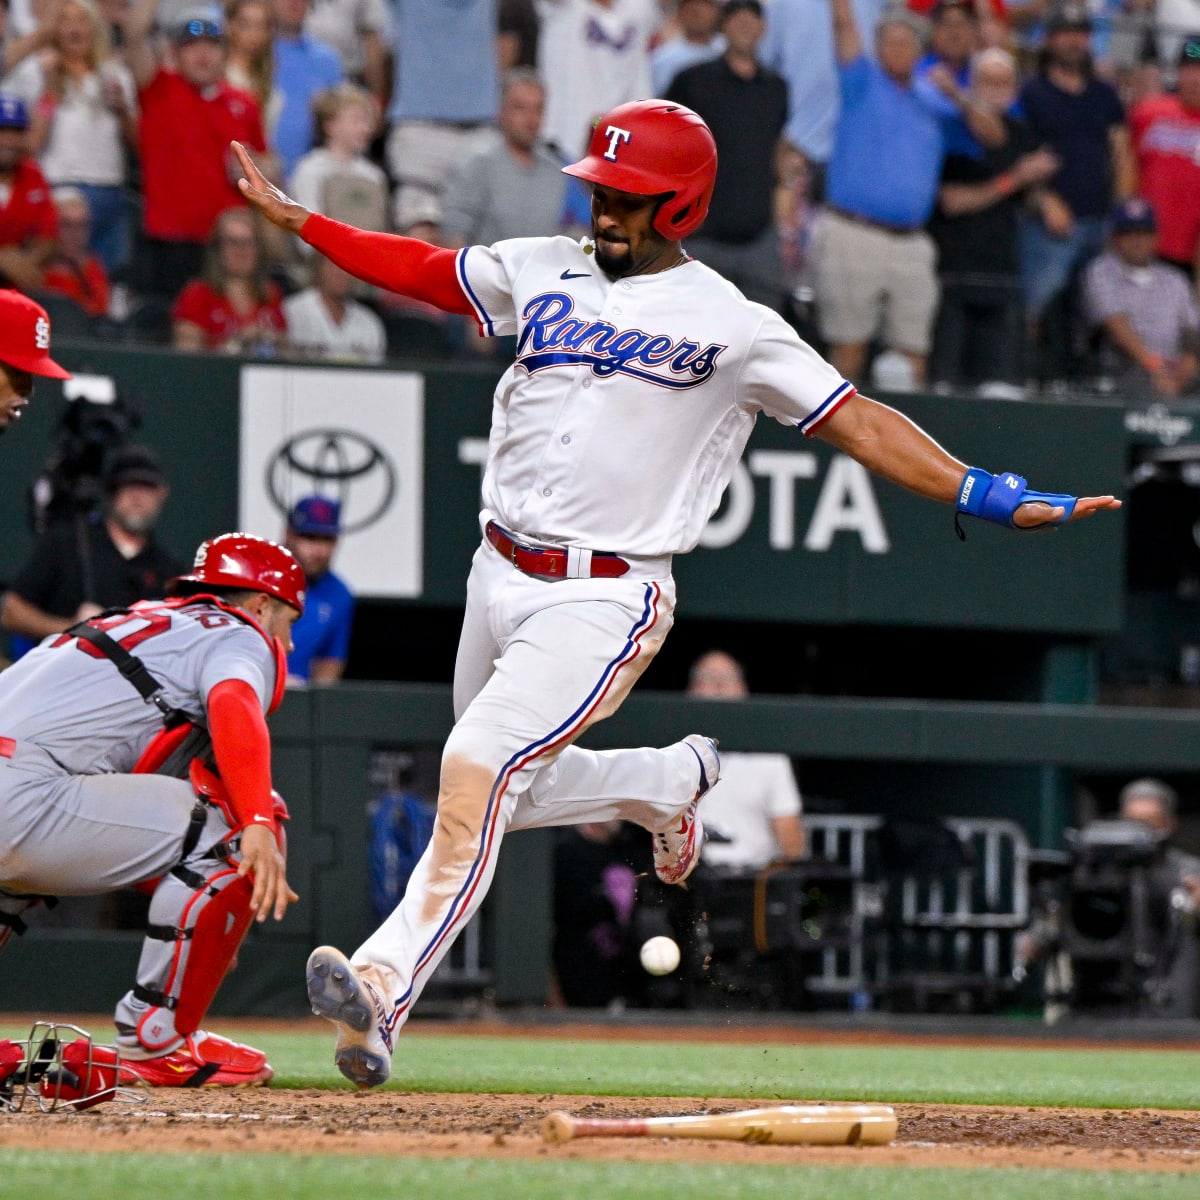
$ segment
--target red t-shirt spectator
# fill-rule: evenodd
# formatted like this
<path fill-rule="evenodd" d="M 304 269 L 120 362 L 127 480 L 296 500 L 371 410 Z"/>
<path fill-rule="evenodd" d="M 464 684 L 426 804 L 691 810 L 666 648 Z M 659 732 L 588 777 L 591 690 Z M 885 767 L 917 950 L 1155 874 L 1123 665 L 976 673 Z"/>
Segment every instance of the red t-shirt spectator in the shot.
<path fill-rule="evenodd" d="M 208 349 L 222 349 L 231 339 L 242 337 L 252 339 L 255 331 L 279 335 L 286 333 L 286 320 L 282 308 L 282 293 L 275 283 L 267 284 L 267 300 L 250 314 L 243 315 L 236 311 L 226 297 L 213 289 L 205 280 L 195 280 L 188 284 L 180 294 L 172 310 L 172 320 L 187 321 L 201 328 L 205 332 Z"/>
<path fill-rule="evenodd" d="M 47 263 L 43 273 L 43 285 L 46 290 L 64 295 L 73 300 L 91 316 L 96 317 L 104 315 L 109 310 L 110 286 L 104 266 L 96 256 L 91 255 L 81 265 L 59 258 L 53 258 Z"/>
<path fill-rule="evenodd" d="M 228 171 L 230 141 L 237 140 L 261 153 L 266 148 L 258 103 L 254 96 L 222 82 L 202 92 L 177 73 L 161 68 L 140 93 L 141 113 L 139 141 L 144 203 L 143 227 L 148 237 L 170 241 L 205 242 L 220 211 L 244 203 Z"/>
<path fill-rule="evenodd" d="M 1147 98 L 1135 105 L 1128 118 L 1138 165 L 1139 193 L 1149 201 L 1154 209 L 1159 231 L 1159 253 L 1161 257 L 1186 266 L 1194 264 L 1200 235 L 1200 110 L 1186 108 L 1175 94 Z"/>
<path fill-rule="evenodd" d="M 23 247 L 33 239 L 57 237 L 58 229 L 57 213 L 51 200 L 49 187 L 41 170 L 32 158 L 20 160 L 14 169 L 10 193 L 6 196 L 0 194 L 0 245 Z"/>

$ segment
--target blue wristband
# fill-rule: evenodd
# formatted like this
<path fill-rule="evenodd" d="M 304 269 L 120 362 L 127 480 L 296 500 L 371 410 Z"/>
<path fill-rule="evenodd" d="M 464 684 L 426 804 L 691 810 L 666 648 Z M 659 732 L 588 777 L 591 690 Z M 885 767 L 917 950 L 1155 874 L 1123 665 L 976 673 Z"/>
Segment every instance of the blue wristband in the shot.
<path fill-rule="evenodd" d="M 1065 494 L 1046 493 L 1028 489 L 1026 479 L 1009 472 L 994 476 L 981 468 L 968 468 L 960 483 L 956 503 L 957 511 L 1009 527 L 1019 528 L 1012 519 L 1022 503 L 1043 502 L 1053 507 L 1063 507 L 1063 515 L 1047 524 L 1063 524 L 1072 516 L 1078 498 Z"/>

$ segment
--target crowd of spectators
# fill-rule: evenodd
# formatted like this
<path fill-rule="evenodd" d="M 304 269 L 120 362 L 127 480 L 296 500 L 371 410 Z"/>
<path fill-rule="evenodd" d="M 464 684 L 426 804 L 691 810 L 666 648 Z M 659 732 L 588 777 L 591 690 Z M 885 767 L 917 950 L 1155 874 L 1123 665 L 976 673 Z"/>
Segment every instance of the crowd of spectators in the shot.
<path fill-rule="evenodd" d="M 849 378 L 874 387 L 1020 396 L 1029 388 L 1107 388 L 1168 398 L 1196 392 L 1200 323 L 1200 0 L 574 0 L 233 0 L 196 8 L 190 0 L 0 0 L 0 279 L 76 315 L 62 330 L 157 340 L 185 349 L 365 362 L 405 353 L 484 354 L 470 329 L 322 269 L 311 251 L 256 223 L 240 199 L 228 143 L 238 139 L 306 206 L 365 228 L 392 230 L 450 246 L 534 233 L 586 231 L 587 201 L 557 170 L 582 152 L 593 118 L 618 103 L 657 94 L 697 109 L 714 129 L 721 165 L 709 219 L 685 249 L 727 276 L 750 297 L 778 309 Z"/>

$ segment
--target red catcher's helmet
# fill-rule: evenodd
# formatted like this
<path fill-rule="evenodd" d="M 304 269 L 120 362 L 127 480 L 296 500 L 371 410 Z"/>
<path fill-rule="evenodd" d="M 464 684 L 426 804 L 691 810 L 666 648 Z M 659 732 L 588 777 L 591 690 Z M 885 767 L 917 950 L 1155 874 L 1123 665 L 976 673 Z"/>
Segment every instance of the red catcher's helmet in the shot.
<path fill-rule="evenodd" d="M 196 553 L 192 572 L 169 581 L 167 588 L 168 594 L 174 594 L 178 583 L 196 583 L 264 592 L 285 602 L 302 614 L 304 610 L 306 580 L 301 566 L 290 551 L 273 541 L 244 532 L 230 532 L 202 543 Z"/>
<path fill-rule="evenodd" d="M 562 169 L 565 173 L 589 182 L 638 195 L 666 195 L 653 218 L 653 229 L 673 242 L 691 234 L 701 225 L 707 214 L 716 176 L 717 150 L 712 134 L 703 119 L 688 107 L 656 99 L 625 103 L 601 117 L 596 124 L 586 157 Z"/>

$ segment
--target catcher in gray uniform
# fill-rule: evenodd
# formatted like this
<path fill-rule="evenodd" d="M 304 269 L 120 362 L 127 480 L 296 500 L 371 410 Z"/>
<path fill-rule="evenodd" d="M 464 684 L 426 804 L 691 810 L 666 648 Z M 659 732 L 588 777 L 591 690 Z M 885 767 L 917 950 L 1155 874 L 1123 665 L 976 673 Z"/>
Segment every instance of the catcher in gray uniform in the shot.
<path fill-rule="evenodd" d="M 169 582 L 170 598 L 111 611 L 49 638 L 0 676 L 0 945 L 24 929 L 23 912 L 54 896 L 96 894 L 131 885 L 152 889 L 147 930 L 134 987 L 116 1005 L 117 1042 L 124 1064 L 151 1086 L 232 1086 L 267 1083 L 273 1073 L 263 1053 L 198 1028 L 253 919 L 280 918 L 297 897 L 286 880 L 283 802 L 270 786 L 270 742 L 264 717 L 282 700 L 292 623 L 303 613 L 305 576 L 290 552 L 267 539 L 231 532 L 200 545 L 192 572 Z"/>

